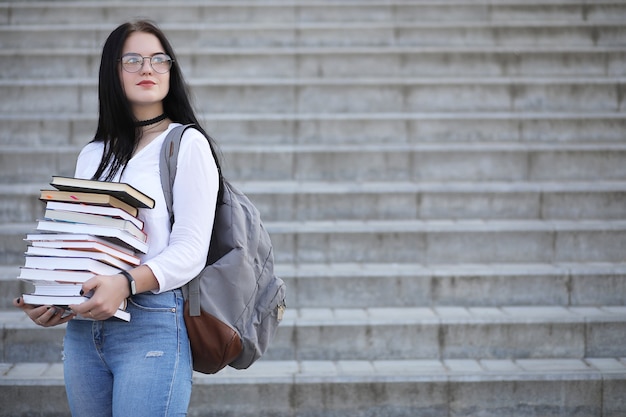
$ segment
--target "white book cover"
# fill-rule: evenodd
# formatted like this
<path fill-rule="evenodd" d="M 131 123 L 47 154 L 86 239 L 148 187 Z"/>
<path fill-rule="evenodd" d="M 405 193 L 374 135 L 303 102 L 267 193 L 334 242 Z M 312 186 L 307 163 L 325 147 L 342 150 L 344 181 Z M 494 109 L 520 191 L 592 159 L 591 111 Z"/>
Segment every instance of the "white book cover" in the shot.
<path fill-rule="evenodd" d="M 147 240 L 147 235 L 138 227 L 133 223 L 127 220 L 108 216 L 70 211 L 45 209 L 44 219 L 48 220 L 66 222 L 78 224 L 92 225 L 110 227 L 126 231 L 126 232 L 130 233 L 138 239 L 144 242 Z"/>
<path fill-rule="evenodd" d="M 31 241 L 31 247 L 58 249 L 65 249 L 73 251 L 82 251 L 88 253 L 95 253 L 99 252 L 110 255 L 127 263 L 136 266 L 140 264 L 140 258 L 134 255 L 130 255 L 125 252 L 120 251 L 108 244 L 102 244 L 98 242 L 85 240 L 86 241 L 71 241 L 67 240 L 61 241 L 36 241 Z"/>
<path fill-rule="evenodd" d="M 64 258 L 87 258 L 97 260 L 120 269 L 127 270 L 133 269 L 131 265 L 119 259 L 105 253 L 99 252 L 83 251 L 79 250 L 61 249 L 31 246 L 27 248 L 26 255 L 29 256 L 40 256 Z"/>
<path fill-rule="evenodd" d="M 36 234 L 27 234 L 25 240 L 33 243 L 38 242 L 48 242 L 47 247 L 52 247 L 63 248 L 69 246 L 60 246 L 65 244 L 69 245 L 73 244 L 78 245 L 74 247 L 88 247 L 83 245 L 87 245 L 96 243 L 112 249 L 116 252 L 120 252 L 135 257 L 135 251 L 127 246 L 117 244 L 107 239 L 88 234 L 60 233 L 40 233 Z M 117 256 L 113 251 L 109 253 Z M 99 248 L 99 246 L 92 246 L 95 248 Z"/>
<path fill-rule="evenodd" d="M 33 268 L 21 267 L 19 276 L 17 278 L 21 280 L 30 282 L 36 285 L 38 283 L 50 283 L 54 282 L 63 283 L 82 283 L 97 275 L 94 272 L 62 270 L 50 270 Z"/>
<path fill-rule="evenodd" d="M 83 296 L 63 296 L 45 295 L 23 294 L 22 296 L 25 303 L 33 305 L 53 305 L 63 307 L 74 304 L 79 304 L 89 299 Z M 124 310 L 125 306 L 125 301 L 116 312 L 113 316 L 126 321 L 130 321 L 130 313 Z M 89 317 L 79 316 L 83 319 L 89 319 Z"/>
<path fill-rule="evenodd" d="M 82 288 L 82 284 L 74 283 L 49 283 L 44 284 L 34 283 L 34 290 L 28 294 L 35 295 L 62 296 L 81 296 L 80 292 Z"/>
<path fill-rule="evenodd" d="M 53 201 L 48 201 L 46 204 L 46 208 L 52 210 L 58 210 L 82 213 L 117 217 L 131 222 L 141 229 L 143 229 L 144 222 L 120 208 L 96 205 L 86 204 L 72 203 Z"/>
<path fill-rule="evenodd" d="M 99 275 L 114 275 L 119 273 L 120 269 L 90 258 L 62 258 L 39 256 L 25 256 L 25 268 L 33 268 L 53 270 L 89 271 Z"/>
<path fill-rule="evenodd" d="M 125 231 L 111 227 L 72 223 L 40 220 L 38 222 L 37 229 L 43 231 L 69 233 L 84 234 L 88 234 L 115 239 L 119 242 L 127 245 L 143 253 L 147 253 L 148 249 L 148 244 L 138 239 L 131 234 Z"/>

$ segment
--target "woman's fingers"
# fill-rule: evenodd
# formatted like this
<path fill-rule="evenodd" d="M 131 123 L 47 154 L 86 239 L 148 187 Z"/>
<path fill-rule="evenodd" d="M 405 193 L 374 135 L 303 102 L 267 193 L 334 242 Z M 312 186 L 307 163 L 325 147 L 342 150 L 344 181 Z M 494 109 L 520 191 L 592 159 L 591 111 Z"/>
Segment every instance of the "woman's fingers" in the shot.
<path fill-rule="evenodd" d="M 60 307 L 54 306 L 36 306 L 25 304 L 21 298 L 13 299 L 13 304 L 24 311 L 32 321 L 41 326 L 46 327 L 55 326 L 66 322 L 73 318 L 75 315 Z"/>

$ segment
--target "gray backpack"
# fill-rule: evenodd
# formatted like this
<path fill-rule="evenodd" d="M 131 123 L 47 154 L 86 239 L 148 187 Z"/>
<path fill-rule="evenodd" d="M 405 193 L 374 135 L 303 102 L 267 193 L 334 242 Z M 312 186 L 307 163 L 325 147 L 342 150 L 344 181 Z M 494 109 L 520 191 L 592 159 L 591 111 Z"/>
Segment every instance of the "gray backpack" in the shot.
<path fill-rule="evenodd" d="M 211 242 L 206 265 L 199 275 L 183 287 L 185 299 L 185 321 L 191 344 L 194 370 L 209 374 L 215 373 L 228 365 L 237 369 L 246 369 L 263 355 L 275 335 L 285 309 L 286 284 L 274 274 L 272 246 L 269 235 L 263 226 L 259 212 L 246 196 L 220 175 L 222 194 L 217 204 Z M 182 136 L 185 130 L 193 125 L 175 127 L 167 136 L 163 144 L 160 162 L 161 181 L 172 225 L 174 218 L 172 203 L 172 190 L 176 172 L 178 153 Z"/>

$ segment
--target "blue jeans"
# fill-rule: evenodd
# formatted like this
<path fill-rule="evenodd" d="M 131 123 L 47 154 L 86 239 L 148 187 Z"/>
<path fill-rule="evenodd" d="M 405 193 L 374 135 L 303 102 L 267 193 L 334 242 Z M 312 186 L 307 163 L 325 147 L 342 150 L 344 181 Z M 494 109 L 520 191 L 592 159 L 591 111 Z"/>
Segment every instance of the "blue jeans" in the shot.
<path fill-rule="evenodd" d="M 189 405 L 192 382 L 192 366 L 189 342 L 183 316 L 183 298 L 180 289 L 159 294 L 145 293 L 132 297 L 127 308 L 131 315 L 131 321 L 127 322 L 114 318 L 104 321 L 71 320 L 68 324 L 64 342 L 64 372 L 67 395 L 73 417 L 146 417 L 185 416 Z"/>

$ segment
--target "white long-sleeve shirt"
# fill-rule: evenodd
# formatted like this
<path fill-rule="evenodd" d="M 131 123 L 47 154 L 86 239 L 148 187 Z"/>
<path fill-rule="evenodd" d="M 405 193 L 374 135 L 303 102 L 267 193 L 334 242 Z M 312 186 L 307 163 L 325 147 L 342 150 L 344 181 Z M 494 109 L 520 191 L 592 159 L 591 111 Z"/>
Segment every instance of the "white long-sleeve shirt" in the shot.
<path fill-rule="evenodd" d="M 175 222 L 170 233 L 169 218 L 160 180 L 159 159 L 162 144 L 168 132 L 180 124 L 172 123 L 167 130 L 157 137 L 132 157 L 122 175 L 118 173 L 113 181 L 126 182 L 155 200 L 155 207 L 151 209 L 139 209 L 138 217 L 144 221 L 144 230 L 148 237 L 149 253 L 140 256 L 142 263 L 151 268 L 159 284 L 159 289 L 152 292 L 159 293 L 180 287 L 195 277 L 204 267 L 210 242 L 219 182 L 217 167 L 207 140 L 197 129 L 186 129 L 182 140 L 178 157 L 177 171 L 173 189 L 173 208 L 175 215 Z M 91 179 L 97 168 L 102 157 L 104 146 L 103 142 L 91 142 L 82 149 L 77 160 L 75 177 Z"/>

